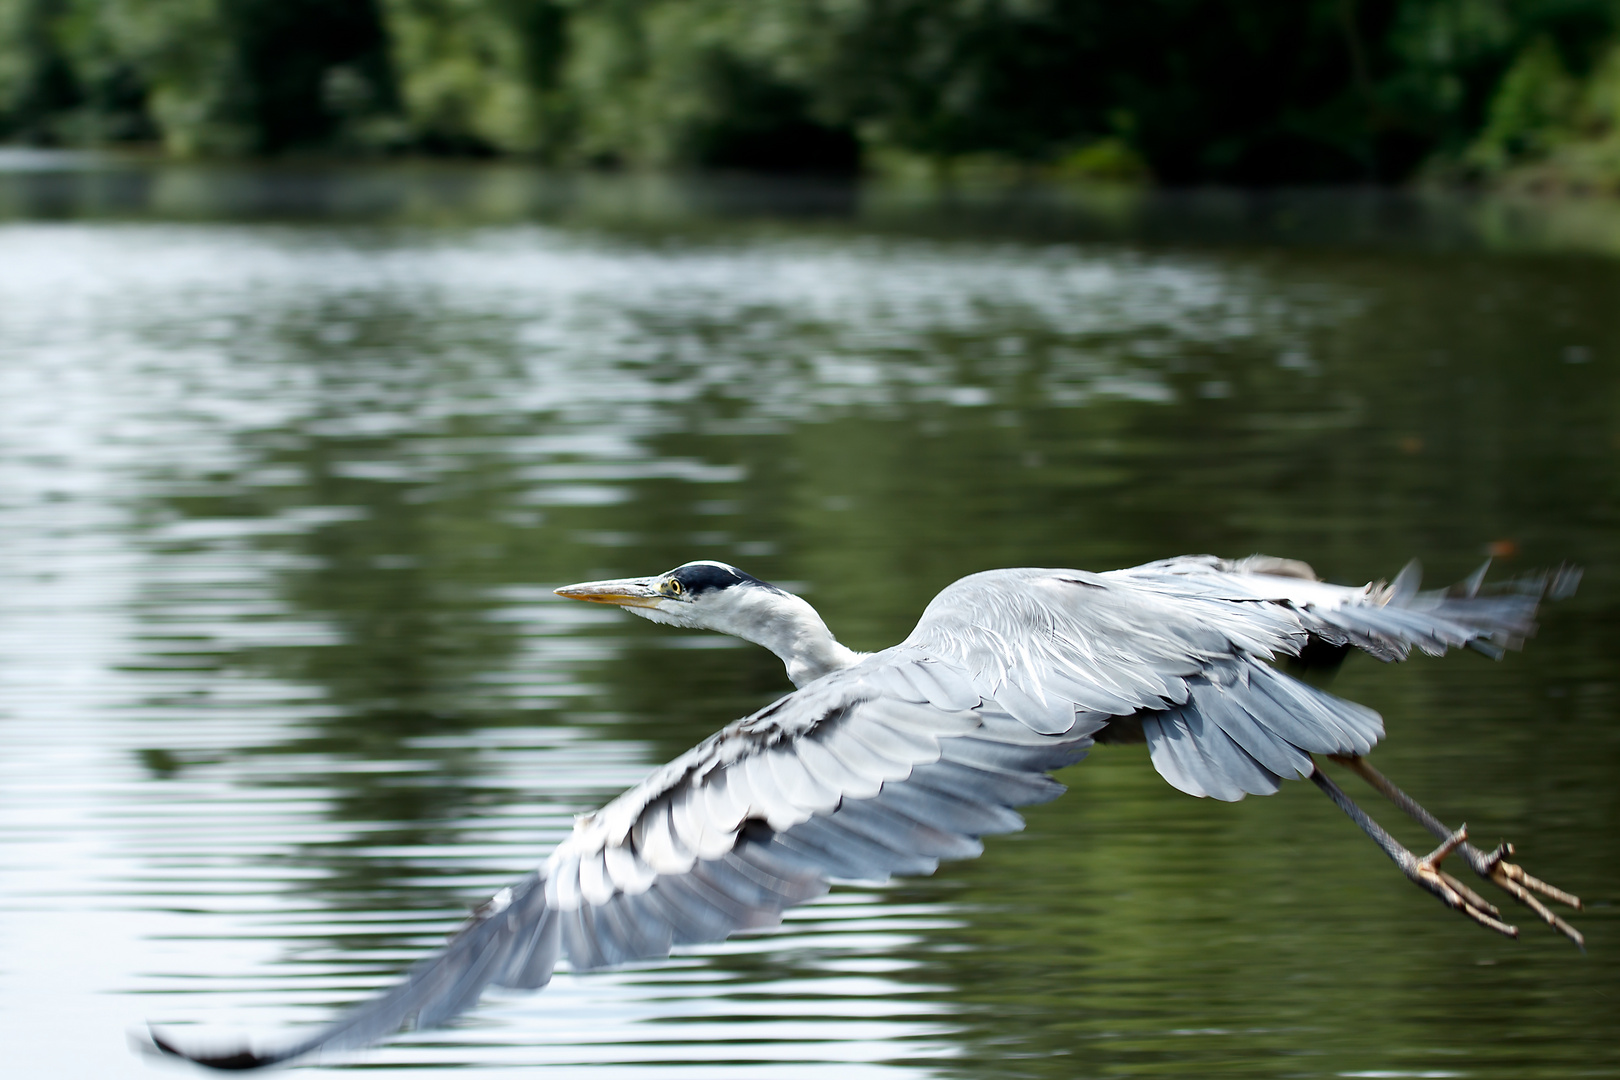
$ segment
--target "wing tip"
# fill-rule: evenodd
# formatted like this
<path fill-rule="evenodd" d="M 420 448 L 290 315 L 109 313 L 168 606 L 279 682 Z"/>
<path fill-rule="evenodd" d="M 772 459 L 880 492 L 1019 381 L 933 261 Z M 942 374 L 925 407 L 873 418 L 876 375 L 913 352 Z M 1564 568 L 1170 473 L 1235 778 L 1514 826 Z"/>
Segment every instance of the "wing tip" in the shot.
<path fill-rule="evenodd" d="M 1575 564 L 1563 563 L 1552 572 L 1551 580 L 1544 593 L 1544 598 L 1549 601 L 1560 601 L 1568 599 L 1574 595 L 1581 581 L 1583 574 L 1583 568 Z"/>
<path fill-rule="evenodd" d="M 1387 587 L 1384 603 L 1391 606 L 1403 606 L 1419 593 L 1423 571 L 1421 561 L 1415 557 L 1410 559 Z"/>
<path fill-rule="evenodd" d="M 156 1026 L 148 1024 L 144 1037 L 132 1031 L 130 1038 L 133 1045 L 139 1052 L 152 1057 L 166 1057 L 182 1059 L 204 1067 L 221 1071 L 244 1071 L 272 1065 L 288 1059 L 289 1054 L 259 1054 L 246 1047 L 226 1052 L 199 1052 L 185 1049 L 160 1033 Z"/>

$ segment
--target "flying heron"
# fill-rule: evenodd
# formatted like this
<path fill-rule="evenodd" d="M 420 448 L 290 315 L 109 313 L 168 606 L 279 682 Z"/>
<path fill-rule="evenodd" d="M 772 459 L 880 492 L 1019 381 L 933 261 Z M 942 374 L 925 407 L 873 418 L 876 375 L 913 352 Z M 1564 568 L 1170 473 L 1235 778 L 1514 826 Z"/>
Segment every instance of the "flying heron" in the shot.
<path fill-rule="evenodd" d="M 1380 715 L 1277 670 L 1278 659 L 1340 658 L 1354 647 L 1387 662 L 1468 645 L 1495 658 L 1524 643 L 1539 601 L 1572 593 L 1579 572 L 1565 569 L 1482 590 L 1485 567 L 1450 590 L 1420 591 L 1415 561 L 1390 582 L 1348 587 L 1324 583 L 1302 562 L 1257 555 L 1240 560 L 1187 556 L 1104 573 L 1059 569 L 1004 569 L 972 574 L 939 592 L 903 643 L 869 655 L 842 646 L 807 601 L 722 562 L 694 561 L 662 574 L 565 586 L 558 596 L 618 606 L 656 622 L 733 634 L 775 652 L 797 690 L 727 726 L 577 823 L 542 866 L 482 904 L 446 946 L 411 969 L 403 981 L 308 1037 L 268 1051 L 187 1049 L 153 1032 L 156 1048 L 213 1068 L 250 1069 L 325 1050 L 368 1046 L 407 1026 L 437 1026 L 472 1006 L 489 984 L 534 990 L 547 984 L 560 958 L 581 971 L 665 956 L 677 945 L 721 940 L 737 930 L 776 924 L 785 909 L 820 895 L 837 879 L 870 880 L 933 872 L 940 859 L 974 858 L 982 836 L 1020 829 L 1016 807 L 1052 799 L 1064 789 L 1046 774 L 1081 759 L 1095 742 L 1146 741 L 1156 771 L 1184 793 L 1228 801 L 1275 793 L 1284 779 L 1308 778 L 1368 834 L 1410 880 L 1483 927 L 1517 937 L 1499 911 L 1440 865 L 1452 853 L 1579 946 L 1581 934 L 1543 904 L 1537 895 L 1578 908 L 1580 901 L 1509 863 L 1510 844 L 1482 851 L 1411 799 L 1364 760 L 1384 733 Z M 1423 857 L 1399 844 L 1319 769 L 1315 754 L 1345 764 L 1442 841 Z"/>

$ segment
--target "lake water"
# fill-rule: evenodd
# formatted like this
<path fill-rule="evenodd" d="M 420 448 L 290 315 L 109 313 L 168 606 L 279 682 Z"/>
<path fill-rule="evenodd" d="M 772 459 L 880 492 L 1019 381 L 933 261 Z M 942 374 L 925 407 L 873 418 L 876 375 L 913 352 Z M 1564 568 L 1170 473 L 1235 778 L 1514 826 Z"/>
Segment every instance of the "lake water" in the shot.
<path fill-rule="evenodd" d="M 1230 806 L 1186 797 L 1159 780 L 1141 747 L 1102 748 L 1063 776 L 1072 790 L 974 861 L 881 888 L 842 888 L 768 932 L 630 970 L 560 977 L 540 995 L 494 995 L 458 1025 L 320 1065 L 382 1077 L 471 1068 L 477 1075 L 885 1080 L 969 1077 L 1620 1077 L 1620 291 L 1620 260 L 1537 210 L 1365 195 L 1150 197 L 1019 192 L 929 198 L 880 190 L 541 176 L 519 169 L 164 169 L 12 154 L 0 172 L 0 1035 L 6 1076 L 110 1078 L 158 1075 L 125 1041 L 150 1020 L 190 1039 L 272 1038 L 363 996 L 440 942 L 470 906 L 536 863 L 582 812 L 787 685 L 764 651 L 554 599 L 554 585 L 719 557 L 804 592 L 848 645 L 872 649 L 900 640 L 932 594 L 960 574 L 998 565 L 1120 566 L 1185 552 L 1287 554 L 1342 582 L 1389 576 L 1418 554 L 1435 584 L 1462 577 L 1494 549 L 1500 574 L 1577 561 L 1588 575 L 1522 655 L 1349 663 L 1334 689 L 1385 712 L 1384 772 L 1484 843 L 1513 838 L 1527 868 L 1587 898 L 1585 957 L 1504 899 L 1523 939 L 1489 936 L 1419 893 L 1309 784 Z M 1346 778 L 1346 787 L 1416 849 L 1427 838 Z"/>

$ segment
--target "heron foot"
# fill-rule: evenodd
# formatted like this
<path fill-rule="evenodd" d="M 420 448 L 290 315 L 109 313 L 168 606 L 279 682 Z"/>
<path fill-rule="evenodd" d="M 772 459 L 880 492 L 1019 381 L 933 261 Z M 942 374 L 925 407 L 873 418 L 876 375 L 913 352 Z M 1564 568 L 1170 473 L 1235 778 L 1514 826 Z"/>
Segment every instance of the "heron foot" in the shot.
<path fill-rule="evenodd" d="M 1493 883 L 1530 909 L 1543 921 L 1584 951 L 1584 937 L 1580 932 L 1546 906 L 1536 894 L 1580 911 L 1583 906 L 1579 897 L 1551 885 L 1527 873 L 1518 865 L 1506 860 L 1516 852 L 1513 845 L 1505 842 L 1488 852 L 1460 840 L 1449 848 L 1443 843 L 1444 854 L 1456 849 L 1478 876 Z M 1438 837 L 1446 838 L 1447 843 L 1458 834 L 1452 833 L 1433 815 L 1359 756 L 1333 755 L 1330 759 L 1349 768 Z"/>
<path fill-rule="evenodd" d="M 1488 853 L 1469 845 L 1464 845 L 1462 854 L 1477 875 L 1493 883 L 1530 909 L 1548 925 L 1566 937 L 1584 951 L 1584 937 L 1580 932 L 1541 902 L 1535 893 L 1579 911 L 1584 909 L 1580 898 L 1545 882 L 1524 871 L 1519 865 L 1507 861 L 1506 857 L 1516 853 L 1512 843 L 1504 842 Z"/>
<path fill-rule="evenodd" d="M 1441 868 L 1441 861 L 1467 842 L 1467 832 L 1465 824 L 1451 834 L 1433 851 L 1420 859 L 1401 846 L 1395 860 L 1407 877 L 1416 884 L 1433 894 L 1449 907 L 1462 913 L 1486 928 L 1516 939 L 1519 935 L 1518 928 L 1502 920 L 1500 911 L 1477 893 Z"/>
<path fill-rule="evenodd" d="M 1373 840 L 1413 883 L 1433 894 L 1449 907 L 1464 914 L 1481 925 L 1510 937 L 1518 937 L 1517 928 L 1503 921 L 1498 910 L 1469 888 L 1441 868 L 1442 860 L 1466 843 L 1466 826 L 1445 834 L 1440 846 L 1426 856 L 1418 857 L 1384 829 L 1318 768 L 1314 770 L 1310 778 L 1323 792 Z"/>

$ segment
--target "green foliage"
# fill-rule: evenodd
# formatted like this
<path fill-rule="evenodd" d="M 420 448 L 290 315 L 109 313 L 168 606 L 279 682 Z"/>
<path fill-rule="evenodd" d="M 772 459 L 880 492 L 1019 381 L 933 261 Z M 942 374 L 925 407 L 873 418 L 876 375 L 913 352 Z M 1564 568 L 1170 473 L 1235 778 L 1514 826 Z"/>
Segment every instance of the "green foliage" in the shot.
<path fill-rule="evenodd" d="M 380 0 L 388 30 L 406 129 L 413 143 L 424 148 L 451 151 L 495 150 L 524 153 L 543 151 L 564 141 L 568 125 L 566 105 L 555 92 L 565 42 L 566 20 L 560 6 L 543 0 Z"/>
<path fill-rule="evenodd" d="M 17 72 L 11 79 L 0 75 L 0 134 L 42 142 L 93 143 L 157 137 L 176 154 L 272 152 L 303 146 L 357 142 L 363 123 L 393 106 L 393 80 L 384 55 L 382 26 L 369 0 L 326 3 L 321 0 L 4 0 L 11 6 L 0 17 L 23 32 L 0 36 L 0 69 Z"/>
<path fill-rule="evenodd" d="M 1066 178 L 1113 181 L 1129 183 L 1145 181 L 1150 177 L 1149 166 L 1122 137 L 1110 136 L 1091 143 L 1062 158 L 1057 164 L 1057 175 Z"/>
<path fill-rule="evenodd" d="M 1487 169 L 1498 168 L 1517 159 L 1543 156 L 1569 137 L 1568 125 L 1580 95 L 1580 86 L 1564 65 L 1550 39 L 1542 37 L 1525 50 L 1506 75 L 1492 101 L 1486 125 L 1469 156 Z"/>
<path fill-rule="evenodd" d="M 1572 73 L 1551 39 L 1539 38 L 1523 51 L 1503 80 L 1492 101 L 1487 124 L 1467 153 L 1467 162 L 1484 174 L 1513 186 L 1613 190 L 1620 189 L 1620 44 L 1611 45 L 1594 63 L 1584 79 Z"/>
<path fill-rule="evenodd" d="M 303 149 L 521 154 L 559 163 L 850 172 L 865 163 L 922 162 L 934 173 L 959 172 L 962 162 L 1114 180 L 1251 184 L 1398 181 L 1421 169 L 1490 178 L 1562 161 L 1604 173 L 1620 78 L 1615 72 L 1620 0 L 1158 0 L 697 0 L 0 0 L 0 138 L 67 145 L 158 139 L 173 153 L 270 153 Z"/>
<path fill-rule="evenodd" d="M 148 83 L 115 45 L 100 12 L 85 0 L 0 0 L 0 134 L 33 142 L 91 143 L 124 139 L 149 139 L 154 134 L 148 110 Z"/>
<path fill-rule="evenodd" d="M 815 109 L 815 79 L 821 65 L 799 70 L 781 60 L 803 41 L 788 5 L 741 5 L 718 0 L 585 0 L 573 7 L 571 51 L 564 72 L 565 89 L 581 119 L 572 155 L 583 161 L 655 165 L 696 165 L 799 171 L 851 171 L 857 162 L 857 149 L 852 127 Z"/>

